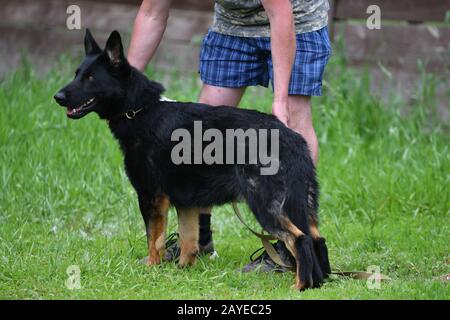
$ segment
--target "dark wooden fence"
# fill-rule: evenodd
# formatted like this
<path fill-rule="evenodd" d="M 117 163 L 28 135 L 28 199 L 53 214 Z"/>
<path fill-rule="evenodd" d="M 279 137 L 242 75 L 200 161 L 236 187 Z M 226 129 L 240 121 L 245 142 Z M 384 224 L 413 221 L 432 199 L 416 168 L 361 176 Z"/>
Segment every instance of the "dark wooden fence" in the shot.
<path fill-rule="evenodd" d="M 428 71 L 440 72 L 449 65 L 450 24 L 446 19 L 450 9 L 450 0 L 335 0 L 330 2 L 332 6 L 330 16 L 332 20 L 331 26 L 334 39 L 342 36 L 345 46 L 345 55 L 352 64 L 357 65 L 367 64 L 372 65 L 380 63 L 389 67 L 411 72 L 417 69 L 417 63 L 419 59 L 427 64 Z M 381 12 L 382 26 L 380 30 L 369 30 L 365 25 L 368 15 L 365 10 L 371 5 L 379 5 Z"/>
<path fill-rule="evenodd" d="M 417 69 L 417 63 L 419 59 L 426 63 L 428 70 L 438 73 L 448 72 L 450 33 L 449 23 L 444 20 L 449 19 L 450 0 L 331 0 L 330 21 L 330 31 L 334 40 L 342 39 L 345 49 L 344 53 L 350 64 L 357 66 L 365 65 L 374 66 L 381 65 L 394 70 L 413 72 Z M 37 0 L 0 0 L 0 52 L 4 58 L 0 68 L 0 74 L 5 72 L 18 63 L 19 51 L 26 51 L 39 64 L 46 64 L 63 52 L 74 53 L 81 52 L 80 47 L 83 31 L 71 31 L 66 28 L 66 7 L 71 4 L 78 4 L 82 11 L 82 27 L 90 27 L 102 42 L 113 28 L 129 35 L 140 0 Z M 196 70 L 200 39 L 211 23 L 214 0 L 174 0 L 169 23 L 163 42 L 153 62 L 162 67 L 178 68 L 182 70 Z M 367 7 L 375 4 L 381 8 L 382 30 L 370 30 L 366 27 Z"/>

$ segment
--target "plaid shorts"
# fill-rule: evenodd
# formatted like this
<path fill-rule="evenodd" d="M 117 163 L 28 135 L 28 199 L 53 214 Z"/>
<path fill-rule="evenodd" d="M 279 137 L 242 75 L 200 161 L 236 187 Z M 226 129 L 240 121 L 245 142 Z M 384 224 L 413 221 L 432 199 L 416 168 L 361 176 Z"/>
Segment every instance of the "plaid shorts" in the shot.
<path fill-rule="evenodd" d="M 210 30 L 203 40 L 200 55 L 199 73 L 204 83 L 215 86 L 236 88 L 257 85 L 268 86 L 270 80 L 273 88 L 273 68 L 269 37 L 243 37 L 227 35 L 214 32 Z M 289 86 L 289 94 L 296 94 L 310 96 L 322 96 L 322 76 L 332 50 L 328 34 L 328 27 L 319 30 L 307 33 L 297 34 L 296 38 L 297 48 Z"/>

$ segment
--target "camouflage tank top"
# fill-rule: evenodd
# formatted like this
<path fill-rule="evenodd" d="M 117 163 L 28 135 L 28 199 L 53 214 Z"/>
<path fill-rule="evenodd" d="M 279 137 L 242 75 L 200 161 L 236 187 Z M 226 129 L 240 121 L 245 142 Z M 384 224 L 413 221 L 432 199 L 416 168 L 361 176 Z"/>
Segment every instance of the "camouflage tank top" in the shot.
<path fill-rule="evenodd" d="M 211 29 L 216 32 L 230 35 L 248 37 L 270 37 L 270 31 L 269 20 L 260 0 L 216 0 L 215 9 L 214 21 Z M 304 33 L 318 30 L 327 25 L 329 5 L 328 0 L 291 0 L 293 9 L 296 33 Z"/>

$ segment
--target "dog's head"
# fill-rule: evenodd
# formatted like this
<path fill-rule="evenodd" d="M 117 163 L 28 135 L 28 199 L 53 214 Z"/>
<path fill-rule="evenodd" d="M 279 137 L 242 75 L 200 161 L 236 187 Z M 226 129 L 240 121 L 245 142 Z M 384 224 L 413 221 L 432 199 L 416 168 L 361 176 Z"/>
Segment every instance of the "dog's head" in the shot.
<path fill-rule="evenodd" d="M 79 119 L 93 111 L 97 113 L 103 118 L 109 118 L 119 113 L 126 97 L 126 90 L 132 68 L 128 63 L 124 55 L 121 37 L 117 31 L 113 31 L 108 39 L 104 50 L 101 50 L 88 29 L 86 31 L 84 42 L 86 57 L 76 71 L 75 77 L 70 83 L 55 94 L 54 98 L 59 105 L 67 108 L 67 116 L 72 119 Z"/>

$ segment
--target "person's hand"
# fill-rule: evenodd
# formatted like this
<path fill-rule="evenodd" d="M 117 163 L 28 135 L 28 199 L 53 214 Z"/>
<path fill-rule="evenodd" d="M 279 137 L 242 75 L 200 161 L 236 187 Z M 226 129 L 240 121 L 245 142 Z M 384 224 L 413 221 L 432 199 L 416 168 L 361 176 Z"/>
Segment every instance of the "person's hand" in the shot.
<path fill-rule="evenodd" d="M 282 122 L 287 126 L 288 124 L 288 115 L 289 117 L 288 108 L 288 103 L 287 99 L 281 99 L 283 100 L 275 99 L 274 100 L 272 106 L 272 114 L 274 115 Z"/>

